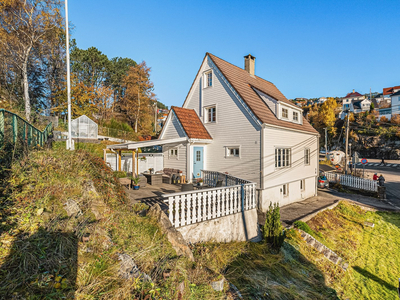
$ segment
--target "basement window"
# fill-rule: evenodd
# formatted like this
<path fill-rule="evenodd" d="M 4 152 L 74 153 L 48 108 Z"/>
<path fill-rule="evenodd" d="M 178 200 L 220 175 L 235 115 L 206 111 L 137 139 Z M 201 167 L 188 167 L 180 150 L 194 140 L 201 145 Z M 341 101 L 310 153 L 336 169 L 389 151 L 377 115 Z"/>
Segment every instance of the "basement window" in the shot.
<path fill-rule="evenodd" d="M 282 190 L 283 196 L 288 196 L 289 190 L 288 184 L 284 184 L 282 187 Z"/>
<path fill-rule="evenodd" d="M 305 180 L 303 179 L 304 180 L 300 180 L 300 190 L 303 191 L 305 190 Z"/>

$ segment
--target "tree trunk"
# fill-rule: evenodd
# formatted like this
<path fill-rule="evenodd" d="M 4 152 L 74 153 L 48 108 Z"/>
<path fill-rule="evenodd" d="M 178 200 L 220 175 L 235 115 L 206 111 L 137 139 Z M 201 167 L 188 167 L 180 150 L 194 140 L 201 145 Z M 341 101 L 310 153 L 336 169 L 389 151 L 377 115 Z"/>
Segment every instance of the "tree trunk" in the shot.
<path fill-rule="evenodd" d="M 27 121 L 30 121 L 31 109 L 29 93 L 28 70 L 27 72 L 28 59 L 30 48 L 29 48 L 25 56 L 22 67 L 23 85 L 24 92 L 25 112 L 26 117 Z"/>

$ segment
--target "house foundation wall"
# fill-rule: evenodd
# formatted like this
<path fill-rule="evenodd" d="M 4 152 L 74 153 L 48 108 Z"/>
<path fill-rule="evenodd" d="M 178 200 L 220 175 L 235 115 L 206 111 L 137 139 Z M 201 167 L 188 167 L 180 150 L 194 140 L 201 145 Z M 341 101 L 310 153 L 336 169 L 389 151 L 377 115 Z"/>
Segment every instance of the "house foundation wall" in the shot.
<path fill-rule="evenodd" d="M 244 213 L 238 213 L 203 222 L 193 224 L 177 228 L 178 231 L 182 234 L 186 241 L 192 243 L 212 241 L 217 242 L 250 241 L 261 241 L 261 235 L 259 231 L 258 224 L 257 209 L 246 210 Z"/>
<path fill-rule="evenodd" d="M 316 195 L 316 177 L 312 177 L 304 179 L 305 187 L 301 189 L 300 179 L 289 183 L 283 183 L 288 185 L 288 194 L 286 195 L 283 194 L 283 184 L 278 186 L 273 187 L 258 191 L 259 195 L 258 194 L 259 204 L 259 209 L 265 212 L 268 210 L 270 203 L 278 203 L 280 207 L 293 203 L 302 201 L 308 198 L 312 197 Z"/>

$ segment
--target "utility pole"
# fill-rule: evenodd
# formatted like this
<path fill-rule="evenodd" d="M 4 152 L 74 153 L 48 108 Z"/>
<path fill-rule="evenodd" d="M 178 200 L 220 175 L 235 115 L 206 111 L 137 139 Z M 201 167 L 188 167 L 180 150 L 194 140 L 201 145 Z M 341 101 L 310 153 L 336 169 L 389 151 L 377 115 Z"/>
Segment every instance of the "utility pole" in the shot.
<path fill-rule="evenodd" d="M 348 150 L 349 128 L 349 122 L 350 110 L 347 110 L 347 114 L 346 131 L 345 149 L 345 174 L 349 173 L 348 172 Z"/>
<path fill-rule="evenodd" d="M 327 152 L 327 128 L 324 128 L 325 132 L 325 159 L 327 160 L 328 159 Z"/>
<path fill-rule="evenodd" d="M 158 112 L 157 103 L 157 99 L 154 104 L 155 108 L 155 113 L 154 128 L 154 133 L 156 133 L 157 118 L 157 110 Z"/>
<path fill-rule="evenodd" d="M 66 47 L 67 79 L 67 88 L 68 110 L 68 140 L 66 144 L 68 144 L 66 146 L 67 150 L 74 150 L 74 147 L 72 143 L 72 134 L 71 113 L 71 97 L 70 76 L 70 64 L 69 43 L 69 34 L 68 13 L 68 0 L 65 0 L 65 7 L 66 29 Z"/>

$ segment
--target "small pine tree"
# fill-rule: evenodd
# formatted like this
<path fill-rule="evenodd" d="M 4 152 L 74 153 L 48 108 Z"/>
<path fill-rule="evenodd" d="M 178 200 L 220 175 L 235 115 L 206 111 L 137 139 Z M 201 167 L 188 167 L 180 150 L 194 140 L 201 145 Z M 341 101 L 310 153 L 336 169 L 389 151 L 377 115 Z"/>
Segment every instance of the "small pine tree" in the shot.
<path fill-rule="evenodd" d="M 273 249 L 278 250 L 280 249 L 282 245 L 285 238 L 282 225 L 280 221 L 280 209 L 278 203 L 273 204 L 271 202 L 269 208 L 266 214 L 266 220 L 263 229 L 263 236 L 265 241 L 270 244 Z"/>

